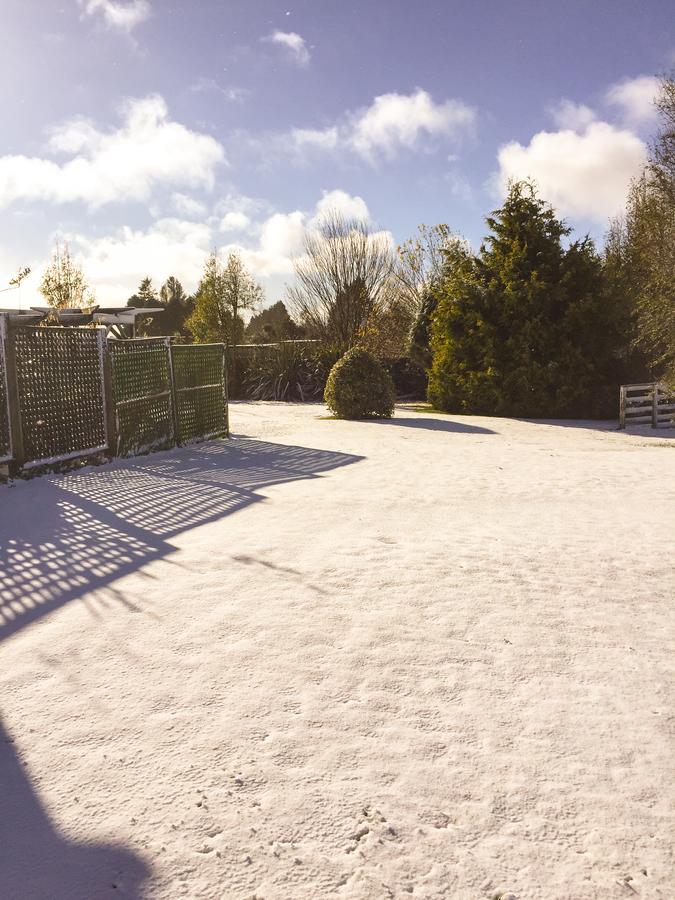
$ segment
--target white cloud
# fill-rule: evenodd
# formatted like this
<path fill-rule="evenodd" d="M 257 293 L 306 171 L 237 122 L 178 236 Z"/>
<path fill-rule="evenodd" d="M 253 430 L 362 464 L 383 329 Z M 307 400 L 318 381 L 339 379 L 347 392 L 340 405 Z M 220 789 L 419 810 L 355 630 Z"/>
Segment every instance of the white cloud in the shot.
<path fill-rule="evenodd" d="M 221 232 L 238 232 L 248 230 L 251 224 L 249 216 L 240 211 L 232 211 L 225 214 L 220 223 L 219 227 Z"/>
<path fill-rule="evenodd" d="M 348 113 L 338 122 L 321 129 L 295 128 L 276 142 L 281 152 L 290 149 L 301 157 L 310 150 L 325 152 L 336 151 L 354 153 L 371 162 L 375 162 L 378 157 L 392 158 L 404 150 L 435 147 L 439 139 L 456 140 L 475 129 L 476 111 L 459 100 L 451 99 L 437 103 L 428 92 L 419 89 L 410 94 L 389 93 L 375 97 L 370 106 Z M 259 146 L 269 149 L 269 140 Z"/>
<path fill-rule="evenodd" d="M 514 141 L 502 147 L 498 154 L 499 168 L 498 181 L 503 191 L 509 179 L 534 179 L 545 199 L 551 202 L 560 213 L 603 222 L 623 208 L 630 180 L 639 173 L 646 159 L 646 146 L 635 134 L 605 122 L 596 121 L 590 123 L 582 133 L 567 129 L 555 132 L 540 132 L 534 135 L 527 146 Z"/>
<path fill-rule="evenodd" d="M 300 35 L 294 32 L 285 32 L 277 30 L 263 40 L 282 46 L 288 51 L 289 57 L 294 63 L 301 67 L 306 67 L 309 63 L 311 57 L 305 41 Z"/>
<path fill-rule="evenodd" d="M 67 162 L 59 163 L 49 159 L 19 155 L 0 157 L 0 208 L 18 199 L 60 203 L 81 201 L 95 208 L 109 203 L 132 200 L 147 201 L 156 185 L 212 188 L 216 168 L 225 162 L 223 148 L 213 137 L 193 131 L 170 119 L 165 101 L 157 94 L 144 98 L 127 101 L 123 108 L 124 120 L 121 128 L 108 132 L 101 131 L 87 119 L 75 118 L 54 131 L 49 144 L 52 153 L 73 156 Z"/>
<path fill-rule="evenodd" d="M 92 238 L 78 233 L 62 235 L 70 244 L 73 252 L 80 260 L 89 283 L 95 288 L 97 301 L 103 305 L 124 305 L 144 277 L 151 276 L 157 289 L 168 276 L 175 275 L 189 292 L 195 289 L 201 275 L 204 262 L 212 243 L 211 229 L 205 225 L 173 218 L 157 220 L 148 230 L 134 230 L 126 226 L 111 236 Z"/>
<path fill-rule="evenodd" d="M 391 93 L 377 96 L 369 107 L 353 116 L 348 142 L 357 153 L 366 158 L 371 158 L 379 152 L 391 158 L 399 149 L 411 149 L 419 145 L 421 138 L 432 139 L 438 137 L 456 137 L 475 125 L 475 111 L 460 101 L 451 99 L 437 104 L 427 91 L 419 89 L 410 95 Z"/>
<path fill-rule="evenodd" d="M 369 220 L 369 212 L 365 201 L 360 196 L 353 196 L 342 190 L 337 189 L 330 191 L 325 191 L 311 212 L 296 210 L 290 213 L 274 213 L 263 221 L 259 229 L 258 245 L 252 248 L 233 243 L 223 248 L 223 253 L 235 248 L 240 252 L 245 263 L 256 276 L 269 277 L 277 275 L 291 275 L 293 271 L 293 258 L 302 253 L 305 235 L 308 229 L 315 228 L 321 216 L 331 209 L 337 210 L 345 216 Z"/>
<path fill-rule="evenodd" d="M 171 201 L 174 208 L 180 215 L 195 218 L 204 218 L 208 213 L 208 209 L 204 204 L 190 196 L 179 192 L 172 193 Z"/>
<path fill-rule="evenodd" d="M 159 219 L 146 229 L 135 229 L 125 226 L 108 235 L 96 237 L 77 231 L 59 234 L 60 238 L 68 241 L 73 255 L 81 262 L 88 281 L 96 292 L 97 301 L 105 306 L 124 305 L 144 277 L 150 276 L 157 290 L 170 274 L 182 281 L 187 293 L 195 290 L 201 276 L 205 259 L 216 242 L 219 220 L 216 216 L 205 222 L 197 222 L 175 217 Z M 224 211 L 223 220 L 228 222 L 227 230 L 233 230 L 235 225 L 241 229 L 236 242 L 231 240 L 218 250 L 222 258 L 235 249 L 239 251 L 245 264 L 256 277 L 265 280 L 275 298 L 281 294 L 284 280 L 293 275 L 293 258 L 302 253 L 306 230 L 316 227 L 318 216 L 329 208 L 335 208 L 347 215 L 361 214 L 365 219 L 369 215 L 364 199 L 337 189 L 325 192 L 312 209 L 270 213 L 265 203 L 234 194 L 229 195 L 221 202 L 230 209 Z M 26 259 L 7 259 L 4 269 L 10 273 L 26 263 Z M 27 261 L 38 274 L 45 261 Z"/>
<path fill-rule="evenodd" d="M 339 140 L 339 133 L 337 127 L 333 126 L 323 130 L 307 129 L 293 129 L 291 132 L 291 143 L 298 149 L 312 148 L 322 150 L 333 150 L 338 146 Z"/>
<path fill-rule="evenodd" d="M 570 129 L 574 131 L 582 130 L 588 127 L 596 118 L 593 110 L 587 106 L 582 104 L 577 104 L 568 99 L 562 99 L 555 105 L 551 107 L 549 111 L 556 125 L 561 129 Z"/>
<path fill-rule="evenodd" d="M 659 91 L 659 79 L 654 76 L 643 75 L 616 83 L 609 88 L 605 96 L 605 101 L 610 105 L 618 108 L 625 122 L 634 127 L 653 122 L 657 117 L 657 111 L 654 104 L 655 99 Z"/>
<path fill-rule="evenodd" d="M 125 3 L 120 0 L 80 0 L 80 4 L 84 6 L 85 14 L 90 15 L 100 14 L 107 26 L 129 32 L 138 25 L 150 17 L 151 11 L 149 0 L 129 0 Z"/>
<path fill-rule="evenodd" d="M 336 211 L 346 218 L 351 219 L 357 219 L 365 221 L 369 221 L 369 211 L 365 202 L 362 197 L 351 195 L 344 191 L 339 189 L 329 191 L 324 191 L 322 197 L 316 204 L 316 213 L 318 217 L 330 211 Z"/>
<path fill-rule="evenodd" d="M 222 86 L 213 78 L 201 77 L 189 87 L 189 91 L 193 93 L 217 93 L 224 97 L 229 101 L 237 103 L 242 103 L 248 94 L 248 90 L 244 88 L 231 86 Z"/>

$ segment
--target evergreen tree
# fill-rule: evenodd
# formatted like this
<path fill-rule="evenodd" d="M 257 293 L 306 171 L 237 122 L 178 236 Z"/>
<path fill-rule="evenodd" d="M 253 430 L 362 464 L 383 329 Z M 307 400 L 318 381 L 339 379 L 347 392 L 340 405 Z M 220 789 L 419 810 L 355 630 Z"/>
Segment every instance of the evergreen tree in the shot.
<path fill-rule="evenodd" d="M 186 294 L 180 281 L 171 275 L 162 286 L 159 293 L 159 304 L 165 308 L 162 318 L 164 334 L 187 336 L 189 332 L 186 322 L 194 310 L 194 300 Z"/>
<path fill-rule="evenodd" d="M 278 301 L 255 315 L 253 315 L 246 328 L 246 339 L 252 343 L 275 342 L 283 340 L 296 339 L 302 336 L 302 330 L 292 319 L 283 301 Z"/>
<path fill-rule="evenodd" d="M 151 277 L 147 277 L 142 280 L 136 293 L 131 296 L 127 302 L 127 307 L 144 308 L 155 308 L 159 306 L 159 299 L 157 293 L 152 285 Z"/>
<path fill-rule="evenodd" d="M 486 219 L 491 231 L 477 256 L 447 268 L 432 325 L 433 362 L 429 382 L 429 398 L 441 409 L 503 415 L 540 416 L 601 415 L 613 412 L 620 371 L 618 356 L 625 320 L 607 298 L 603 286 L 601 262 L 589 238 L 572 243 L 566 250 L 563 243 L 571 231 L 528 183 L 513 183 L 502 208 Z"/>

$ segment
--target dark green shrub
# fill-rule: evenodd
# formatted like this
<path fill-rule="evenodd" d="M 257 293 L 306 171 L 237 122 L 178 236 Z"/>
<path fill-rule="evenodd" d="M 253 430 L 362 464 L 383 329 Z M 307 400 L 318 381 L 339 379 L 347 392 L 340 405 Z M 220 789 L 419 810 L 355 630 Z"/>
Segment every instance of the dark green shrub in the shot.
<path fill-rule="evenodd" d="M 244 395 L 251 400 L 306 401 L 319 398 L 323 386 L 317 377 L 311 349 L 301 342 L 289 341 L 267 346 L 262 345 L 249 355 L 247 370 L 242 380 Z"/>
<path fill-rule="evenodd" d="M 372 354 L 359 348 L 354 348 L 346 353 L 332 368 L 328 377 L 324 394 L 324 399 L 328 407 L 340 419 L 356 419 L 372 417 L 389 418 L 394 414 L 395 390 L 391 377 Z"/>
<path fill-rule="evenodd" d="M 396 398 L 400 400 L 426 400 L 427 386 L 427 376 L 425 370 L 415 361 L 406 355 L 400 357 L 386 358 L 379 360 L 392 379 L 395 388 Z"/>

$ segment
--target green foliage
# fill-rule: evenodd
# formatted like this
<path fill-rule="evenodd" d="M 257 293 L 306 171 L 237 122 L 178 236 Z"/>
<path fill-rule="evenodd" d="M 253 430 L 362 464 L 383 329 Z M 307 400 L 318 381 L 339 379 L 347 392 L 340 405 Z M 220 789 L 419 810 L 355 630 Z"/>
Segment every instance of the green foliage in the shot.
<path fill-rule="evenodd" d="M 137 327 L 139 336 L 152 336 L 177 335 L 186 338 L 190 335 L 186 322 L 194 309 L 194 300 L 185 293 L 180 281 L 171 275 L 162 286 L 158 295 L 149 277 L 143 278 L 136 293 L 128 299 L 127 306 L 137 308 L 162 309 L 162 313 L 152 316 L 144 316 L 139 322 Z"/>
<path fill-rule="evenodd" d="M 247 350 L 247 357 L 246 371 L 242 378 L 244 394 L 252 400 L 305 401 L 315 399 L 320 396 L 322 387 L 316 369 L 315 363 L 308 345 L 299 342 L 289 341 L 270 346 L 263 346 Z"/>
<path fill-rule="evenodd" d="M 397 399 L 404 400 L 425 400 L 427 392 L 427 378 L 424 368 L 408 356 L 390 358 L 380 358 L 381 364 L 389 374 L 394 384 Z"/>
<path fill-rule="evenodd" d="M 339 419 L 358 419 L 372 417 L 389 418 L 393 415 L 395 398 L 394 385 L 389 375 L 373 355 L 361 348 L 354 348 L 346 353 L 332 368 L 326 384 L 324 399 L 329 408 Z"/>
<path fill-rule="evenodd" d="M 656 104 L 661 116 L 661 129 L 651 150 L 649 162 L 641 177 L 630 188 L 624 219 L 612 222 L 607 242 L 606 265 L 615 285 L 617 294 L 630 304 L 634 311 L 635 345 L 644 355 L 651 377 L 675 382 L 675 81 L 672 77 L 663 80 L 661 92 Z"/>
<path fill-rule="evenodd" d="M 435 293 L 429 292 L 422 301 L 419 311 L 410 331 L 408 352 L 412 360 L 425 369 L 429 368 L 432 362 L 431 343 L 431 331 L 432 319 L 438 304 L 438 299 Z"/>
<path fill-rule="evenodd" d="M 445 411 L 540 417 L 609 415 L 614 411 L 616 387 L 621 375 L 617 349 L 622 346 L 623 313 L 609 301 L 603 286 L 602 264 L 589 238 L 572 243 L 567 250 L 562 243 L 570 231 L 528 183 L 513 183 L 502 208 L 486 219 L 491 231 L 477 256 L 447 267 L 432 325 L 433 362 L 429 378 L 429 400 Z"/>
<path fill-rule="evenodd" d="M 245 339 L 250 342 L 261 343 L 296 339 L 301 338 L 303 329 L 293 321 L 283 301 L 279 301 L 257 314 L 252 316 L 246 328 Z"/>
<path fill-rule="evenodd" d="M 263 298 L 263 289 L 255 281 L 245 268 L 238 254 L 231 252 L 224 266 L 214 250 L 206 260 L 204 271 L 195 296 L 194 311 L 186 323 L 197 342 L 237 344 L 243 339 L 244 324 L 240 314 L 242 310 L 253 309 Z"/>

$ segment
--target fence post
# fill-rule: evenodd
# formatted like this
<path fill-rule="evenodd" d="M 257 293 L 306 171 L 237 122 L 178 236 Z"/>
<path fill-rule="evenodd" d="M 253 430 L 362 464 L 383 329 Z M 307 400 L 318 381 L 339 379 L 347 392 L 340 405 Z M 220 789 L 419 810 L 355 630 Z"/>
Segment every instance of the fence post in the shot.
<path fill-rule="evenodd" d="M 228 438 L 230 436 L 229 423 L 229 407 L 228 384 L 228 347 L 225 343 L 223 346 L 223 398 L 225 413 L 225 433 Z"/>
<path fill-rule="evenodd" d="M 108 456 L 113 457 L 117 456 L 118 448 L 118 440 L 116 414 L 116 406 L 114 397 L 111 355 L 108 348 L 108 343 L 104 327 L 98 331 L 99 350 L 101 361 L 103 406 L 106 441 L 108 448 Z"/>
<path fill-rule="evenodd" d="M 173 354 L 171 342 L 171 337 L 165 338 L 165 345 L 167 349 L 168 361 L 169 381 L 171 404 L 171 408 L 174 436 L 174 445 L 180 446 L 179 423 L 177 401 L 177 397 L 173 361 Z"/>
<path fill-rule="evenodd" d="M 4 336 L 5 346 L 5 368 L 7 384 L 10 441 L 13 460 L 9 464 L 10 473 L 15 476 L 24 464 L 24 449 L 17 374 L 15 343 L 15 332 L 10 322 L 7 322 Z"/>
<path fill-rule="evenodd" d="M 627 387 L 624 385 L 620 385 L 620 398 L 619 421 L 619 429 L 625 429 L 626 425 L 626 403 Z"/>
<path fill-rule="evenodd" d="M 654 383 L 653 387 L 652 402 L 652 428 L 658 428 L 658 407 L 659 385 L 658 383 Z"/>

